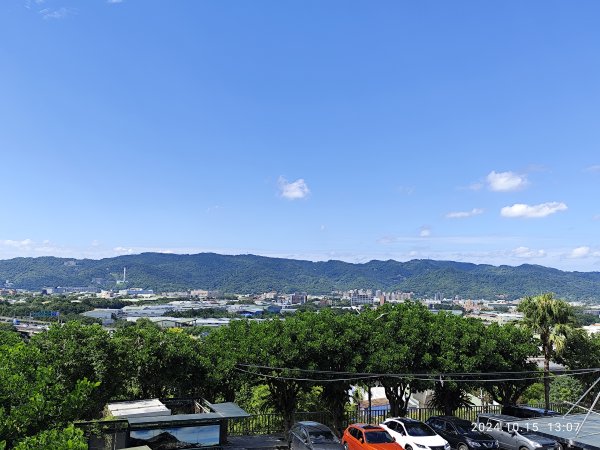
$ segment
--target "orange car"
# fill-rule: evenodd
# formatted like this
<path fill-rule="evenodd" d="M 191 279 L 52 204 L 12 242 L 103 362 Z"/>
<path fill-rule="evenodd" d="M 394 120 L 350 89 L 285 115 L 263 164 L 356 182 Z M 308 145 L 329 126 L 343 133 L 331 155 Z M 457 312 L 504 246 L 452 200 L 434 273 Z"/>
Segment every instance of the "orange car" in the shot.
<path fill-rule="evenodd" d="M 404 450 L 386 430 L 379 426 L 363 424 L 354 424 L 349 426 L 343 433 L 342 440 L 345 450 Z"/>

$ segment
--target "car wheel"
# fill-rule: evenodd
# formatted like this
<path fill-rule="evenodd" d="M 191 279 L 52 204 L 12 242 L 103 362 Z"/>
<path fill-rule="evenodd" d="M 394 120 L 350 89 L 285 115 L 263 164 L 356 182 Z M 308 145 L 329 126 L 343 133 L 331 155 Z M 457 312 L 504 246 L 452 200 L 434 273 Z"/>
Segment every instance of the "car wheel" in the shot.
<path fill-rule="evenodd" d="M 461 443 L 457 446 L 457 450 L 469 450 L 468 446 L 466 444 L 462 443 Z"/>
<path fill-rule="evenodd" d="M 520 447 L 519 450 L 530 450 L 526 447 Z"/>
<path fill-rule="evenodd" d="M 344 442 L 343 444 L 344 450 L 349 450 L 349 447 L 347 442 Z"/>
<path fill-rule="evenodd" d="M 405 448 L 405 450 L 412 450 L 412 447 L 409 445 L 408 444 Z"/>

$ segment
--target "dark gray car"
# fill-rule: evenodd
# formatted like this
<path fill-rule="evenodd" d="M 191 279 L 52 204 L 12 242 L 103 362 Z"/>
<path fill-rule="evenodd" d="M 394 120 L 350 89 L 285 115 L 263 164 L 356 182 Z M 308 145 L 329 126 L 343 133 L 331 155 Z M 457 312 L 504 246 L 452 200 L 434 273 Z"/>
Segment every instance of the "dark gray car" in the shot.
<path fill-rule="evenodd" d="M 340 441 L 328 427 L 320 423 L 312 421 L 303 421 L 295 424 L 289 432 L 288 439 L 290 450 L 345 450 Z"/>

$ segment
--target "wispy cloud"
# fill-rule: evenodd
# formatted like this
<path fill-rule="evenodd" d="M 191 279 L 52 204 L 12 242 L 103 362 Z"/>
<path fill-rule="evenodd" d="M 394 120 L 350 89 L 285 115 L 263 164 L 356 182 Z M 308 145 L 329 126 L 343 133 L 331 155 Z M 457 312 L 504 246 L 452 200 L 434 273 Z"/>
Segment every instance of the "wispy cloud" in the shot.
<path fill-rule="evenodd" d="M 378 239 L 377 238 L 377 243 L 385 245 L 391 244 L 395 243 L 399 241 L 399 238 L 395 236 L 384 236 Z"/>
<path fill-rule="evenodd" d="M 72 14 L 73 11 L 65 7 L 55 8 L 45 8 L 39 11 L 39 13 L 43 18 L 47 20 L 56 19 L 63 19 Z"/>
<path fill-rule="evenodd" d="M 206 213 L 213 213 L 218 211 L 222 209 L 223 208 L 219 205 L 214 205 L 212 206 L 211 206 L 206 209 Z"/>
<path fill-rule="evenodd" d="M 467 189 L 477 191 L 481 190 L 484 186 L 484 183 L 480 182 L 476 182 L 471 184 L 467 187 Z M 460 188 L 463 189 L 465 188 Z"/>
<path fill-rule="evenodd" d="M 410 186 L 398 186 L 396 190 L 397 190 L 397 192 L 403 195 L 411 195 L 414 193 L 415 189 L 414 187 Z"/>
<path fill-rule="evenodd" d="M 138 252 L 133 248 L 129 248 L 121 246 L 117 246 L 119 247 L 114 247 L 113 250 L 116 254 L 133 254 Z"/>
<path fill-rule="evenodd" d="M 309 188 L 304 179 L 298 179 L 292 182 L 288 182 L 284 177 L 280 176 L 278 180 L 278 185 L 280 192 L 280 196 L 289 200 L 293 200 L 300 199 L 307 197 L 310 192 Z"/>
<path fill-rule="evenodd" d="M 123 0 L 107 0 L 107 3 L 112 4 L 118 4 L 123 2 Z"/>
<path fill-rule="evenodd" d="M 521 190 L 526 187 L 529 183 L 526 176 L 509 171 L 505 172 L 498 172 L 492 171 L 487 175 L 486 180 L 489 189 L 498 192 L 505 192 Z"/>
<path fill-rule="evenodd" d="M 584 172 L 596 173 L 600 173 L 600 165 L 591 165 L 593 166 L 586 167 L 584 170 Z"/>
<path fill-rule="evenodd" d="M 546 251 L 542 249 L 538 250 L 534 250 L 528 247 L 522 246 L 512 249 L 511 255 L 518 258 L 528 259 L 537 258 L 541 258 L 546 256 Z"/>
<path fill-rule="evenodd" d="M 41 5 L 45 3 L 45 0 L 25 0 L 25 5 L 24 3 L 25 8 L 30 9 L 31 9 L 33 4 L 37 5 Z"/>
<path fill-rule="evenodd" d="M 473 208 L 472 210 L 468 211 L 464 211 L 450 212 L 445 215 L 446 218 L 453 219 L 466 218 L 482 214 L 485 210 L 478 208 Z"/>
<path fill-rule="evenodd" d="M 500 212 L 503 217 L 514 218 L 541 218 L 546 217 L 557 212 L 567 210 L 567 205 L 562 202 L 549 202 L 536 205 L 520 204 L 520 203 L 509 206 L 503 207 Z"/>
<path fill-rule="evenodd" d="M 419 235 L 419 236 L 423 238 L 430 237 L 431 235 L 431 230 L 429 226 L 423 226 L 420 228 Z"/>

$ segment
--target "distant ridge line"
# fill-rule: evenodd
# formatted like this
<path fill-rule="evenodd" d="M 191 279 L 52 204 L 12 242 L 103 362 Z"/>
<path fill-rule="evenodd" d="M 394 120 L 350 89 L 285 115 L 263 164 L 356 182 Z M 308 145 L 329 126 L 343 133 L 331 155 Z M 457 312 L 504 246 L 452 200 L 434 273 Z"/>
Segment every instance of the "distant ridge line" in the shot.
<path fill-rule="evenodd" d="M 417 259 L 404 262 L 374 260 L 364 263 L 350 263 L 337 260 L 313 261 L 245 254 L 227 255 L 212 253 L 180 254 L 148 252 L 100 259 L 84 259 L 53 257 L 20 257 L 0 261 L 0 288 L 7 279 L 10 287 L 37 290 L 45 287 L 93 285 L 105 289 L 116 287 L 116 281 L 122 277 L 123 267 L 127 266 L 127 279 L 131 286 L 150 288 L 160 292 L 195 289 L 219 290 L 226 293 L 305 292 L 312 294 L 327 294 L 334 290 L 365 289 L 412 292 L 419 297 L 433 297 L 436 293 L 448 298 L 458 296 L 462 298 L 485 299 L 505 298 L 509 300 L 550 291 L 567 300 L 600 301 L 600 272 L 570 272 L 538 265 L 526 264 L 518 266 L 479 264 L 464 262 Z"/>

